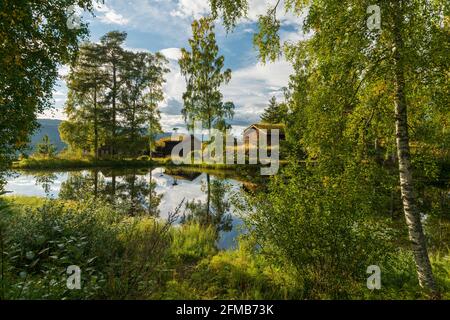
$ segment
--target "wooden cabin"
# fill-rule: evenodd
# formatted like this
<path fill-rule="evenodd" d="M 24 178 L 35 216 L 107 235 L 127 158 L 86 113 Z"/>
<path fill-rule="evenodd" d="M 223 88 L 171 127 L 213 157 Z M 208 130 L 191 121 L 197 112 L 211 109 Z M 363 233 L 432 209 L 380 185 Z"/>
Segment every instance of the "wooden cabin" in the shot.
<path fill-rule="evenodd" d="M 285 140 L 285 126 L 286 125 L 282 124 L 256 123 L 258 124 L 253 124 L 244 130 L 243 134 L 244 138 L 244 141 L 246 148 L 250 148 L 250 142 L 253 140 L 259 142 L 259 140 L 262 135 L 267 136 L 266 140 L 269 148 L 272 144 L 271 137 L 271 133 L 273 129 L 279 130 L 279 139 L 280 143 Z"/>
<path fill-rule="evenodd" d="M 189 135 L 182 134 L 178 134 L 176 140 L 172 140 L 171 136 L 164 137 L 156 141 L 155 146 L 156 144 L 156 150 L 152 153 L 154 157 L 162 157 L 160 158 L 170 157 L 172 153 L 173 148 L 176 146 L 188 136 Z M 195 144 L 200 145 L 201 145 L 201 141 L 192 135 L 190 135 L 191 139 L 191 150 L 194 150 L 195 146 Z"/>

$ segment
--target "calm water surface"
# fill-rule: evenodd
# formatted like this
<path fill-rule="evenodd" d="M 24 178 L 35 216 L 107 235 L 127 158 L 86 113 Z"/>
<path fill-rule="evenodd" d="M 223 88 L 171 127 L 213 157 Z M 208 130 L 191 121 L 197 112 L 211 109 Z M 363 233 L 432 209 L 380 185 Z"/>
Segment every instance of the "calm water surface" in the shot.
<path fill-rule="evenodd" d="M 79 200 L 95 195 L 129 209 L 130 213 L 145 213 L 165 218 L 183 202 L 181 213 L 185 212 L 187 203 L 192 204 L 194 210 L 206 210 L 208 195 L 208 182 L 210 191 L 211 205 L 210 210 L 226 210 L 223 215 L 229 217 L 228 227 L 221 231 L 218 243 L 218 248 L 233 248 L 236 243 L 236 238 L 241 230 L 242 221 L 236 216 L 235 211 L 230 201 L 231 196 L 238 194 L 242 191 L 242 182 L 222 176 L 211 175 L 203 172 L 193 172 L 176 169 L 155 168 L 151 170 L 147 169 L 138 169 L 122 170 L 104 169 L 60 172 L 40 171 L 33 172 L 25 171 L 12 173 L 7 182 L 6 189 L 12 195 L 45 197 L 54 199 Z"/>

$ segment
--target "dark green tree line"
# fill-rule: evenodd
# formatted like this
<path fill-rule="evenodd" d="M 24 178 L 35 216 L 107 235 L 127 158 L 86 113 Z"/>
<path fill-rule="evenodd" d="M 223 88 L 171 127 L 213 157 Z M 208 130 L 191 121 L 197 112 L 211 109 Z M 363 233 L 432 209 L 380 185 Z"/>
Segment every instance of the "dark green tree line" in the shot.
<path fill-rule="evenodd" d="M 60 128 L 61 136 L 73 150 L 84 150 L 94 154 L 98 159 L 98 151 L 101 146 L 107 149 L 110 156 L 116 156 L 120 153 L 132 156 L 140 155 L 144 149 L 151 149 L 152 138 L 162 129 L 159 123 L 160 115 L 157 105 L 164 99 L 162 88 L 165 81 L 164 74 L 169 71 L 165 66 L 167 61 L 160 53 L 133 52 L 123 49 L 123 45 L 126 39 L 126 33 L 113 31 L 102 37 L 100 44 L 87 43 L 83 45 L 79 56 L 68 77 L 69 97 L 65 110 L 68 116 L 68 121 L 62 123 Z"/>

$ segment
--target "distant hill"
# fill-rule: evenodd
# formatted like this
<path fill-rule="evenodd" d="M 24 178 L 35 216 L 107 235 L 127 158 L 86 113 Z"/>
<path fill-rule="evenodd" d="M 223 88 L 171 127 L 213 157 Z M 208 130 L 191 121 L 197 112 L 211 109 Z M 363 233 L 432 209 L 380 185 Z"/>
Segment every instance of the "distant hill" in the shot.
<path fill-rule="evenodd" d="M 57 147 L 58 153 L 68 146 L 61 140 L 59 133 L 58 128 L 62 120 L 46 119 L 39 119 L 40 128 L 36 131 L 32 137 L 30 142 L 28 154 L 32 154 L 35 150 L 36 146 L 40 143 L 45 135 L 48 135 L 51 142 L 53 144 Z M 172 133 L 161 133 L 156 136 L 156 140 L 163 138 L 170 137 Z"/>
<path fill-rule="evenodd" d="M 161 134 L 157 134 L 155 138 L 156 142 L 157 141 L 163 138 L 171 137 L 172 133 L 159 133 Z"/>
<path fill-rule="evenodd" d="M 51 143 L 57 147 L 58 153 L 68 146 L 61 140 L 58 129 L 59 126 L 62 121 L 61 120 L 45 119 L 40 119 L 38 120 L 40 127 L 34 134 L 31 138 L 30 147 L 29 153 L 33 153 L 36 147 L 42 140 L 45 135 L 48 135 Z"/>

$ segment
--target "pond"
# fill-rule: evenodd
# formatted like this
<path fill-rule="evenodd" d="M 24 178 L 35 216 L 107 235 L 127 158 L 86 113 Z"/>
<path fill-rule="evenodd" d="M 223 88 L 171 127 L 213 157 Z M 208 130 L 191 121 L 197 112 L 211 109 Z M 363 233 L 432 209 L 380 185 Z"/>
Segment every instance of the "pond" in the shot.
<path fill-rule="evenodd" d="M 242 221 L 236 214 L 230 198 L 243 190 L 245 183 L 229 177 L 225 174 L 210 174 L 205 172 L 161 167 L 150 169 L 130 169 L 126 170 L 106 169 L 71 171 L 23 171 L 11 173 L 7 180 L 6 190 L 13 196 L 34 196 L 68 200 L 81 200 L 91 197 L 101 198 L 113 204 L 118 205 L 128 211 L 130 215 L 145 214 L 166 218 L 180 207 L 180 216 L 178 223 L 182 221 L 185 214 L 192 217 L 204 211 L 223 216 L 222 222 L 216 227 L 219 231 L 218 249 L 235 248 L 237 237 L 242 231 Z"/>

